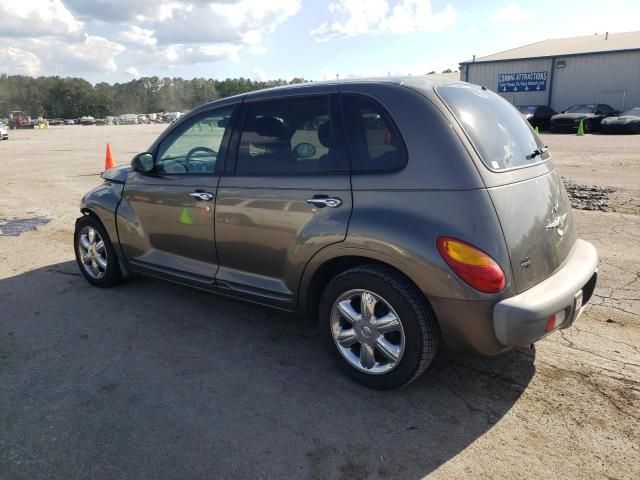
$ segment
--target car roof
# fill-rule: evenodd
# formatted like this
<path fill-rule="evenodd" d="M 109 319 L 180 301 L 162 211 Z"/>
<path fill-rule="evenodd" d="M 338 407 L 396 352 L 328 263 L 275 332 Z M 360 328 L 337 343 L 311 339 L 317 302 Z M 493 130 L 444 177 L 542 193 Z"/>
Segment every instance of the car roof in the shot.
<path fill-rule="evenodd" d="M 289 95 L 296 95 L 308 89 L 313 90 L 334 86 L 359 84 L 378 85 L 392 85 L 399 86 L 404 85 L 410 88 L 432 88 L 439 85 L 461 83 L 461 81 L 435 75 L 424 75 L 420 76 L 401 76 L 369 77 L 327 80 L 280 86 L 257 90 L 215 100 L 198 107 L 194 110 L 200 111 L 225 104 L 230 104 L 242 101 L 242 99 L 250 100 L 254 98 L 269 96 L 270 93 L 280 93 L 284 96 Z"/>

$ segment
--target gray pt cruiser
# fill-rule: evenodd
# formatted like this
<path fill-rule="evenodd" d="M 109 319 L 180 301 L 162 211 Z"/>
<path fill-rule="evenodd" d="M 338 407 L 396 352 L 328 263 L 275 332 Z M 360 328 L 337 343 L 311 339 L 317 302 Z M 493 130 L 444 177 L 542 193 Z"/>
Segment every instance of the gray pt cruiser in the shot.
<path fill-rule="evenodd" d="M 545 145 L 513 106 L 483 87 L 457 82 L 413 77 L 318 83 L 265 90 L 221 100 L 198 107 L 168 128 L 147 151 L 136 156 L 130 165 L 104 172 L 104 183 L 84 196 L 73 242 L 81 273 L 93 285 L 109 288 L 131 274 L 147 275 L 289 311 L 298 311 L 316 320 L 328 352 L 341 370 L 354 380 L 371 388 L 390 389 L 412 382 L 430 365 L 441 342 L 453 349 L 493 355 L 514 347 L 529 345 L 556 330 L 569 327 L 581 313 L 595 288 L 598 259 L 594 246 L 578 238 L 566 192 Z"/>

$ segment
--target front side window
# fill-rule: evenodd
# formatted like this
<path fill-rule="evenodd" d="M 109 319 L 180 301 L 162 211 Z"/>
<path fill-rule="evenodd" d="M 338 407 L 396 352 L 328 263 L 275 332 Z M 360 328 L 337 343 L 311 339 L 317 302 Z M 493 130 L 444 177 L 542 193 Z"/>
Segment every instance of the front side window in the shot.
<path fill-rule="evenodd" d="M 342 94 L 341 99 L 344 115 L 345 129 L 353 173 L 378 172 L 391 171 L 401 169 L 406 165 L 407 159 L 406 149 L 398 130 L 383 107 L 375 101 L 367 97 L 356 95 Z"/>
<path fill-rule="evenodd" d="M 451 84 L 436 87 L 436 92 L 448 107 L 461 125 L 479 154 L 482 161 L 488 168 L 498 171 L 527 166 L 548 159 L 549 155 L 542 141 L 534 132 L 529 124 L 516 108 L 496 94 L 482 87 L 465 84 Z"/>
<path fill-rule="evenodd" d="M 236 169 L 236 173 L 248 175 L 272 175 L 330 173 L 343 173 L 349 170 L 347 158 L 335 134 L 336 127 L 332 118 L 329 95 L 312 95 L 304 97 L 294 97 L 263 101 L 259 101 L 249 104 L 240 141 Z"/>
<path fill-rule="evenodd" d="M 210 174 L 215 171 L 224 135 L 229 127 L 231 115 L 234 107 L 227 107 L 197 117 L 175 129 L 168 137 L 163 140 L 158 149 L 155 162 L 155 168 L 158 173 L 179 174 Z"/>

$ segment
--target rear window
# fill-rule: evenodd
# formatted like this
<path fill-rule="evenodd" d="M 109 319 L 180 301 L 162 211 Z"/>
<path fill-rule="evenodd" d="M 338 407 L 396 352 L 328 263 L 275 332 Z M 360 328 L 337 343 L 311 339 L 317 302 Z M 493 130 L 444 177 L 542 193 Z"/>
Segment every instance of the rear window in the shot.
<path fill-rule="evenodd" d="M 449 108 L 460 123 L 479 154 L 484 164 L 492 170 L 498 171 L 527 166 L 546 160 L 549 156 L 543 143 L 517 109 L 498 95 L 482 87 L 466 84 L 450 84 L 437 87 L 436 92 Z"/>
<path fill-rule="evenodd" d="M 621 113 L 620 116 L 640 116 L 640 108 L 632 108 Z"/>
<path fill-rule="evenodd" d="M 595 105 L 575 105 L 577 106 L 573 106 L 566 110 L 566 113 L 593 113 L 595 109 Z"/>

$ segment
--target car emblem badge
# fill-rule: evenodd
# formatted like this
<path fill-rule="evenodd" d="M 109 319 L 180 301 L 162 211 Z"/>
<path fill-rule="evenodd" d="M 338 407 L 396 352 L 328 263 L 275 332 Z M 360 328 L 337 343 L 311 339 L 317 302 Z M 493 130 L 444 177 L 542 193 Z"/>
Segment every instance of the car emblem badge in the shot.
<path fill-rule="evenodd" d="M 558 216 L 555 216 L 551 222 L 545 226 L 545 230 L 551 230 L 555 229 L 559 236 L 562 237 L 565 231 L 565 223 L 567 215 L 566 213 Z"/>
<path fill-rule="evenodd" d="M 532 262 L 529 257 L 525 257 L 521 260 L 520 264 L 522 269 L 524 270 L 528 268 L 532 265 Z"/>

